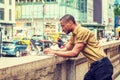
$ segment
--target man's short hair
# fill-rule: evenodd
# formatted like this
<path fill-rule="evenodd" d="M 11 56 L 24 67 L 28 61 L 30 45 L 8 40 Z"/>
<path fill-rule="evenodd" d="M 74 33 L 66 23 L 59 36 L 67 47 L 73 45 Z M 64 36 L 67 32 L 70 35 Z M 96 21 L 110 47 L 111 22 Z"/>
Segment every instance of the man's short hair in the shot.
<path fill-rule="evenodd" d="M 74 18 L 71 14 L 67 14 L 60 18 L 60 21 L 63 20 L 66 22 L 70 21 L 71 20 L 75 25 L 76 23 L 76 22 Z"/>

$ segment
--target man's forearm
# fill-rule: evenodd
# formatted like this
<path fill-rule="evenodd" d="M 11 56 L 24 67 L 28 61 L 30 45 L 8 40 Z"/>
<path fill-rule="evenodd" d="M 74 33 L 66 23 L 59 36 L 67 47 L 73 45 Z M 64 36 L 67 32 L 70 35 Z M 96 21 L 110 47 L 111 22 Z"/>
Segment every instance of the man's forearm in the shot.
<path fill-rule="evenodd" d="M 76 52 L 70 51 L 59 50 L 55 50 L 54 53 L 56 55 L 63 57 L 76 57 L 78 54 Z"/>
<path fill-rule="evenodd" d="M 56 50 L 56 51 L 60 51 L 63 52 L 68 50 L 65 48 Z"/>

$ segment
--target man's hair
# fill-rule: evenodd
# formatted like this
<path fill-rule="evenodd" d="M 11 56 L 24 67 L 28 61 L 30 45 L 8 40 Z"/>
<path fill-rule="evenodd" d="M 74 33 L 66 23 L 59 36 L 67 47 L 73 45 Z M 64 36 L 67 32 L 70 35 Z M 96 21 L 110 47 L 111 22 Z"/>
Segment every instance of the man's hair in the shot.
<path fill-rule="evenodd" d="M 60 17 L 60 21 L 63 20 L 66 22 L 70 21 L 71 20 L 75 25 L 76 23 L 76 22 L 73 16 L 69 14 L 64 15 L 61 19 Z"/>

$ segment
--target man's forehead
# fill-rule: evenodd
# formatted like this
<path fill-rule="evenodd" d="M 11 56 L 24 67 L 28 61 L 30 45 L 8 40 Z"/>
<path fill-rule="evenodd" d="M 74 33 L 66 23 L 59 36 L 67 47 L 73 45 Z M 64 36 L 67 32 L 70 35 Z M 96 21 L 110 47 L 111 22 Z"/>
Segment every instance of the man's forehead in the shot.
<path fill-rule="evenodd" d="M 65 24 L 65 22 L 66 21 L 62 20 L 61 19 L 60 24 Z"/>
<path fill-rule="evenodd" d="M 60 22 L 61 24 L 65 24 L 69 22 L 68 20 L 62 19 Z"/>

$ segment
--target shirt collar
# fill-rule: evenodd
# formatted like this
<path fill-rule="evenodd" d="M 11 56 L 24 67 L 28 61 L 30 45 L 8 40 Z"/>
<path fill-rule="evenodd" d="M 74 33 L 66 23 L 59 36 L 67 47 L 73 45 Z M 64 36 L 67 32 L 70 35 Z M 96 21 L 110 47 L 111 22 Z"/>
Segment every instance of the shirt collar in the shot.
<path fill-rule="evenodd" d="M 82 26 L 79 24 L 78 24 L 75 28 L 73 32 L 71 33 L 74 35 L 76 35 L 78 32 L 78 28 Z"/>

